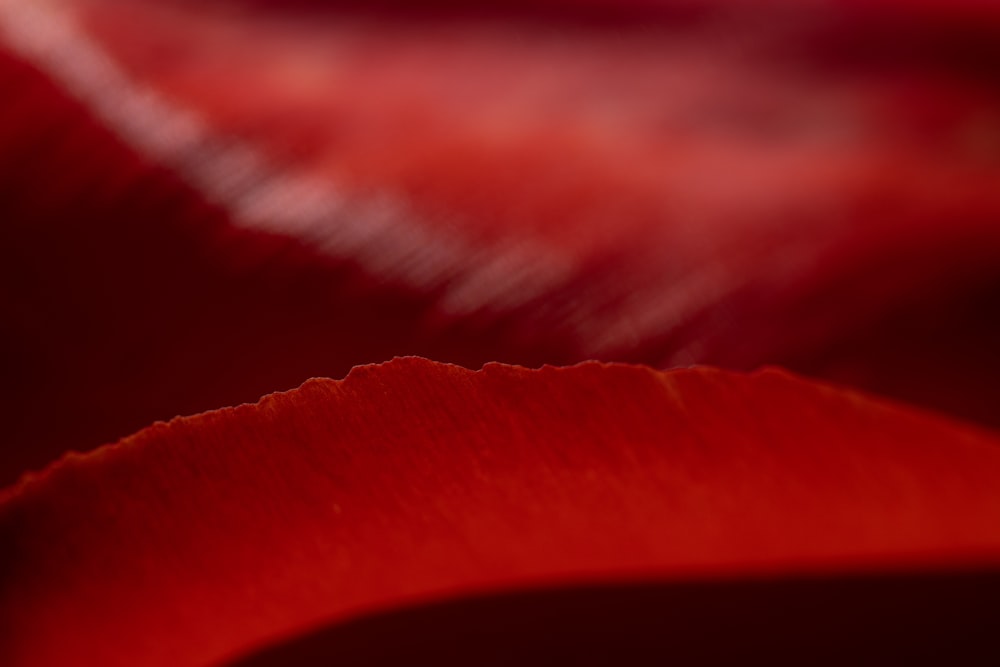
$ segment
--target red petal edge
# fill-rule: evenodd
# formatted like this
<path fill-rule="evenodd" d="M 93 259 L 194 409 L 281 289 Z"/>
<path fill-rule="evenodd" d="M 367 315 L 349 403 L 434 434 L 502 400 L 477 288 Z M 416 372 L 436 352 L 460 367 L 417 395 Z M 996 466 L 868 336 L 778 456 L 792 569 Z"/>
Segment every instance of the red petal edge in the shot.
<path fill-rule="evenodd" d="M 1 610 L 6 665 L 202 665 L 224 660 L 326 623 L 348 622 L 370 613 L 511 590 L 545 591 L 561 585 L 650 584 L 884 573 L 997 573 L 1000 555 L 1000 441 L 975 429 L 769 369 L 750 375 L 705 369 L 658 372 L 642 367 L 594 364 L 536 370 L 493 364 L 478 372 L 406 357 L 381 365 L 355 368 L 344 381 L 312 380 L 296 390 L 266 397 L 260 402 L 154 425 L 115 445 L 67 458 L 5 492 L 0 509 L 0 543 L 9 544 Z M 539 608 L 581 614 L 570 597 L 527 604 L 536 620 Z M 981 606 L 951 608 L 951 623 L 983 623 Z M 747 608 L 783 606 L 789 598 L 780 586 Z M 886 590 L 874 586 L 867 610 L 885 609 Z M 658 602 L 719 599 L 675 591 Z M 429 618 L 462 618 L 464 614 L 432 606 Z M 924 588 L 901 587 L 921 600 Z M 383 629 L 424 626 L 389 622 Z"/>
<path fill-rule="evenodd" d="M 300 1 L 299 13 L 269 0 L 218 3 L 3 0 L 0 4 L 0 86 L 9 102 L 0 108 L 0 247 L 13 248 L 0 269 L 0 368 L 7 381 L 0 389 L 0 485 L 67 452 L 111 442 L 155 420 L 248 401 L 316 375 L 341 376 L 353 366 L 411 353 L 479 368 L 486 361 L 565 364 L 591 358 L 666 366 L 707 364 L 744 370 L 771 363 L 995 425 L 1000 355 L 1000 95 L 990 66 L 1000 61 L 994 5 L 982 2 L 842 1 L 788 11 L 754 3 L 749 23 L 739 1 L 723 0 L 699 22 L 643 13 L 678 3 L 633 2 L 634 21 L 583 20 L 572 1 L 503 3 L 497 16 L 409 7 L 411 13 L 348 11 L 339 3 Z M 533 18 L 525 5 L 567 8 Z M 979 7 L 981 21 L 960 18 Z"/>

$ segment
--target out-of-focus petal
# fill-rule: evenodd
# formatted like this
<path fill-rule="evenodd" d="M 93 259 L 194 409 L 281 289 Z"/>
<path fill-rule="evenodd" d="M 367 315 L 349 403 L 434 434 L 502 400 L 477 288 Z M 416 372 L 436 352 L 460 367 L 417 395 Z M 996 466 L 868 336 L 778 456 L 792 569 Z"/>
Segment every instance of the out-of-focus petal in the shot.
<path fill-rule="evenodd" d="M 313 375 L 343 376 L 355 364 L 388 359 L 399 353 L 416 353 L 477 366 L 490 359 L 522 361 L 532 365 L 569 360 L 557 349 L 519 343 L 504 327 L 489 331 L 474 324 L 428 325 L 431 295 L 383 285 L 377 277 L 360 272 L 353 261 L 333 262 L 290 238 L 235 227 L 227 210 L 211 204 L 170 172 L 139 157 L 34 68 L 0 52 L 0 86 L 16 103 L 0 105 L 0 156 L 4 184 L 0 191 L 0 246 L 8 251 L 0 267 L 0 414 L 4 425 L 0 440 L 0 486 L 13 482 L 25 470 L 39 469 L 69 450 L 83 450 L 116 440 L 155 421 L 257 399 L 272 390 L 292 388 Z"/>
<path fill-rule="evenodd" d="M 353 370 L 345 381 L 312 380 L 297 390 L 247 405 L 155 425 L 113 446 L 69 457 L 7 491 L 0 507 L 0 541 L 7 546 L 1 605 L 9 667 L 56 665 L 206 665 L 316 627 L 421 604 L 520 590 L 544 592 L 536 610 L 546 608 L 545 589 L 651 583 L 644 623 L 683 614 L 657 586 L 678 586 L 675 600 L 693 600 L 680 583 L 705 581 L 702 612 L 730 594 L 734 604 L 755 606 L 767 618 L 769 605 L 795 600 L 794 584 L 753 587 L 746 580 L 782 580 L 810 574 L 819 600 L 836 601 L 836 577 L 845 577 L 840 612 L 848 599 L 890 610 L 880 594 L 896 589 L 902 600 L 947 600 L 930 575 L 984 576 L 987 588 L 964 587 L 945 624 L 981 638 L 989 617 L 974 596 L 996 590 L 1000 553 L 1000 441 L 985 432 L 772 370 L 746 375 L 708 369 L 660 372 L 641 367 L 590 363 L 566 369 L 490 365 L 478 372 L 412 358 Z M 859 593 L 857 575 L 909 572 L 910 584 L 871 583 Z M 790 645 L 824 651 L 805 621 Z M 892 619 L 874 648 L 900 641 L 900 619 Z M 914 620 L 905 641 L 924 646 L 918 619 L 897 606 L 901 618 Z M 824 610 L 820 617 L 870 634 Z M 568 632 L 556 617 L 552 636 Z M 669 624 L 656 635 L 669 640 Z"/>
<path fill-rule="evenodd" d="M 1000 353 L 1000 98 L 994 67 L 1000 60 L 1000 26 L 987 3 L 773 3 L 707 2 L 691 13 L 653 11 L 676 3 L 636 3 L 605 21 L 557 2 L 558 12 L 497 9 L 481 13 L 465 3 L 437 3 L 432 10 L 371 11 L 341 3 L 238 2 L 2 0 L 3 42 L 17 55 L 3 64 L 14 103 L 3 107 L 3 245 L 14 250 L 3 268 L 4 351 L 10 371 L 4 481 L 50 460 L 64 448 L 90 449 L 158 419 L 248 401 L 316 375 L 340 376 L 354 365 L 414 353 L 476 367 L 488 361 L 565 363 L 590 358 L 646 362 L 663 367 L 703 362 L 741 369 L 774 362 L 995 424 Z"/>

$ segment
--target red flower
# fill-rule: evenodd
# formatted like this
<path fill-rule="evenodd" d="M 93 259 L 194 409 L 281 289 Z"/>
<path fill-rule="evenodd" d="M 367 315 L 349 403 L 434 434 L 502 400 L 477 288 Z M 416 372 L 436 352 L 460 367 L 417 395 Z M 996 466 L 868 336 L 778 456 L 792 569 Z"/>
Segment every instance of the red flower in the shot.
<path fill-rule="evenodd" d="M 412 353 L 473 368 L 494 360 L 534 366 L 602 359 L 671 368 L 704 363 L 743 371 L 772 363 L 996 427 L 1000 275 L 999 12 L 988 4 L 842 0 L 822 9 L 790 3 L 539 2 L 502 7 L 436 3 L 418 11 L 399 5 L 225 3 L 0 0 L 0 85 L 9 101 L 0 110 L 0 242 L 9 249 L 0 296 L 6 389 L 0 532 L 9 552 L 3 566 L 4 664 L 210 664 L 280 643 L 253 658 L 269 665 L 332 654 L 337 660 L 469 662 L 483 640 L 488 661 L 616 661 L 624 659 L 795 661 L 821 650 L 828 664 L 932 655 L 981 657 L 990 649 L 988 600 L 1000 558 L 1000 450 L 994 433 L 773 370 L 749 375 L 714 370 L 666 371 L 594 364 L 536 371 L 493 365 L 478 373 L 415 359 L 360 366 Z M 345 382 L 316 381 L 288 394 L 139 430 L 156 420 L 247 402 L 315 376 L 343 377 Z"/>

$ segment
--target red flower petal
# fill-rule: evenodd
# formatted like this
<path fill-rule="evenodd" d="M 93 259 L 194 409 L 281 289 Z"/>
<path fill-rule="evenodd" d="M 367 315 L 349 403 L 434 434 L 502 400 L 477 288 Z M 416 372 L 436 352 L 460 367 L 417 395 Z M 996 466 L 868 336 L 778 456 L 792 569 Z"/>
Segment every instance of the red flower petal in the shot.
<path fill-rule="evenodd" d="M 412 358 L 355 370 L 345 381 L 313 380 L 294 392 L 269 396 L 259 403 L 155 425 L 114 446 L 66 459 L 8 492 L 0 509 L 0 542 L 9 545 L 2 602 L 10 665 L 203 665 L 322 624 L 407 605 L 515 589 L 602 583 L 706 581 L 809 574 L 829 576 L 869 572 L 996 572 L 1000 559 L 1000 441 L 975 430 L 771 370 L 748 376 L 706 369 L 661 373 L 639 367 L 588 365 L 536 371 L 492 364 L 478 373 Z M 982 621 L 982 606 L 948 610 L 971 627 Z M 867 588 L 872 601 L 886 588 Z M 752 598 L 766 610 L 768 597 Z M 791 599 L 778 587 L 775 600 Z"/>
<path fill-rule="evenodd" d="M 888 0 L 875 12 L 770 7 L 731 21 L 722 2 L 706 15 L 663 17 L 644 6 L 611 23 L 578 19 L 576 12 L 412 13 L 321 12 L 313 2 L 300 15 L 258 3 L 2 1 L 4 43 L 55 79 L 61 93 L 34 68 L 7 57 L 0 71 L 12 99 L 0 126 L 1 244 L 17 250 L 1 269 L 4 361 L 9 370 L 4 419 L 12 425 L 0 465 L 0 484 L 70 448 L 87 449 L 163 418 L 254 400 L 265 392 L 400 354 L 418 354 L 475 367 L 491 359 L 533 365 L 601 357 L 670 366 L 704 362 L 741 369 L 774 362 L 996 424 L 1000 283 L 1000 96 L 988 66 L 1000 58 L 996 13 L 983 3 L 923 3 L 921 12 Z M 962 23 L 979 6 L 978 24 Z"/>

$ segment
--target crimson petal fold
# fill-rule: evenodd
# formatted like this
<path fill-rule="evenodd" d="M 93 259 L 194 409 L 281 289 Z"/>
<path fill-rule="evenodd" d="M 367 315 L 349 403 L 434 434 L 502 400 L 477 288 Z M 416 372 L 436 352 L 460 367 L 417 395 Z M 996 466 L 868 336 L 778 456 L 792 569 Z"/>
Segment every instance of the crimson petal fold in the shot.
<path fill-rule="evenodd" d="M 965 600 L 974 586 L 946 579 L 966 573 L 991 590 L 1000 557 L 1000 441 L 988 432 L 773 370 L 747 375 L 704 368 L 669 372 L 599 363 L 536 370 L 493 364 L 477 372 L 412 357 L 377 366 L 357 367 L 344 381 L 312 380 L 293 392 L 268 396 L 260 402 L 154 425 L 119 443 L 84 455 L 72 455 L 5 492 L 0 509 L 0 541 L 7 546 L 1 602 L 7 665 L 203 665 L 233 658 L 314 629 L 420 605 L 521 591 L 612 585 L 704 583 L 723 592 L 705 601 L 724 599 L 722 581 L 908 575 L 907 595 Z M 754 605 L 803 604 L 791 582 L 785 593 L 752 595 Z M 845 584 L 858 601 L 876 601 L 893 583 Z M 983 622 L 981 603 L 948 610 L 973 630 Z M 924 606 L 903 617 L 887 637 L 926 618 Z M 816 587 L 821 599 L 841 589 Z"/>

